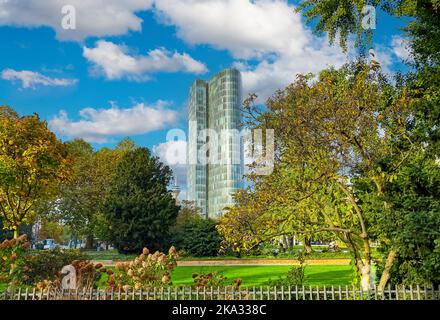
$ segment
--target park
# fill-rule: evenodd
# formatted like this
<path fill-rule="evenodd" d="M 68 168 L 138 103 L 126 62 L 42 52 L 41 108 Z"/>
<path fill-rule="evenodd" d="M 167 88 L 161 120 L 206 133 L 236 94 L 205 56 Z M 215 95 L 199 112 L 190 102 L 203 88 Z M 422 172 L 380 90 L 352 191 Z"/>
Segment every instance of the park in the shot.
<path fill-rule="evenodd" d="M 274 11 L 286 7 L 310 27 L 303 38 L 319 34 L 325 43 L 340 49 L 346 60 L 309 72 L 300 65 L 299 72 L 285 69 L 299 57 L 292 55 L 294 45 L 282 40 L 266 52 L 267 41 L 243 41 L 259 48 L 230 49 L 230 42 L 209 44 L 205 50 L 229 50 L 230 57 L 218 64 L 217 74 L 209 73 L 206 65 L 185 54 L 159 47 L 143 55 L 124 43 L 116 44 L 102 38 L 115 35 L 99 30 L 95 49 L 85 42 L 79 50 L 87 80 L 52 78 L 34 72 L 5 69 L 1 81 L 22 81 L 22 88 L 0 100 L 0 300 L 409 300 L 440 300 L 440 33 L 438 0 L 331 1 L 301 1 L 294 11 L 288 1 L 240 1 L 250 6 L 274 6 Z M 99 93 L 90 83 L 106 86 L 108 93 L 118 89 L 133 90 L 157 84 L 146 70 L 189 73 L 193 77 L 178 88 L 181 78 L 162 84 L 161 93 L 189 89 L 185 103 L 190 141 L 176 141 L 185 145 L 186 164 L 171 165 L 162 155 L 164 145 L 153 132 L 182 123 L 180 106 L 170 111 L 171 102 L 160 99 L 148 106 L 141 97 L 132 109 L 122 109 L 112 100 L 110 109 L 82 108 L 75 123 L 63 109 L 49 121 L 44 109 L 31 112 L 24 107 L 30 95 L 37 101 L 52 100 L 38 96 L 40 84 L 49 93 L 52 85 L 73 90 L 59 93 L 61 98 L 85 83 L 89 106 Z M 407 48 L 401 70 L 390 69 L 384 52 L 373 50 L 374 29 L 361 26 L 365 4 L 378 5 L 384 14 L 400 22 Z M 175 35 L 197 47 L 196 35 L 177 25 Z M 282 85 L 274 90 L 271 68 L 282 69 Z M 142 30 L 135 8 L 128 16 L 132 18 L 131 27 L 120 30 Z M 204 314 L 205 309 L 186 309 L 180 305 L 176 314 Z M 266 76 L 268 80 L 254 92 L 243 91 Z M 315 52 L 314 43 L 305 42 L 303 53 Z M 183 169 L 186 190 L 176 185 Z M 188 161 L 200 155 L 215 162 Z M 73 94 L 61 103 L 78 103 Z M 136 100 L 130 92 L 124 91 L 126 100 Z M 258 136 L 258 146 L 245 143 Z M 321 61 L 311 54 L 310 66 Z M 73 66 L 56 72 L 75 72 Z M 216 134 L 214 139 L 204 132 L 211 129 Z M 101 124 L 84 128 L 91 120 Z M 334 57 L 332 48 L 321 51 Z M 195 79 L 206 72 L 208 80 Z M 122 121 L 135 127 L 127 131 Z M 250 152 L 246 166 L 239 166 Z M 224 164 L 223 158 L 239 161 Z M 234 145 L 246 154 L 236 154 Z M 222 35 L 207 38 L 221 41 Z M 65 135 L 66 130 L 75 131 L 75 135 Z M 168 24 L 174 21 L 163 13 Z M 56 48 L 56 52 L 75 51 Z M 136 139 L 141 134 L 149 141 Z M 271 91 L 263 100 L 260 95 Z"/>

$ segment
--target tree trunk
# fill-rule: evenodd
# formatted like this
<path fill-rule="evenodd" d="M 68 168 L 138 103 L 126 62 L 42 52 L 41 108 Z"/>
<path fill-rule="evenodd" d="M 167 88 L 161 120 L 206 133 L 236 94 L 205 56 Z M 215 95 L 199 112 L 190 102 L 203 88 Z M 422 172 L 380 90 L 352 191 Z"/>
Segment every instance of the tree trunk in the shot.
<path fill-rule="evenodd" d="M 304 239 L 304 249 L 306 253 L 312 253 L 313 249 L 312 250 L 311 242 L 310 238 L 306 237 Z"/>
<path fill-rule="evenodd" d="M 16 239 L 18 239 L 19 235 L 18 227 L 17 226 L 14 230 L 13 234 L 13 238 Z M 10 266 L 10 274 L 11 276 L 14 272 L 16 267 L 15 263 L 12 263 Z"/>
<path fill-rule="evenodd" d="M 367 291 L 371 290 L 372 286 L 372 268 L 371 249 L 368 236 L 365 234 L 363 235 L 364 253 L 364 258 L 362 262 L 363 266 L 360 270 L 361 272 L 361 284 L 363 291 Z"/>
<path fill-rule="evenodd" d="M 371 290 L 372 286 L 372 276 L 371 272 L 372 272 L 371 264 L 366 263 L 364 264 L 363 264 L 359 267 L 358 268 L 360 272 L 361 282 L 361 286 L 363 291 L 366 292 Z"/>
<path fill-rule="evenodd" d="M 89 235 L 88 237 L 87 235 L 85 248 L 86 250 L 90 250 L 94 249 L 94 237 L 93 235 Z"/>
<path fill-rule="evenodd" d="M 391 270 L 394 264 L 397 254 L 395 250 L 390 250 L 389 254 L 388 255 L 384 269 L 379 282 L 378 289 L 379 292 L 383 292 L 391 276 Z"/>
<path fill-rule="evenodd" d="M 283 247 L 283 251 L 286 252 L 289 248 L 289 240 L 287 236 L 285 235 L 284 234 L 282 239 Z"/>

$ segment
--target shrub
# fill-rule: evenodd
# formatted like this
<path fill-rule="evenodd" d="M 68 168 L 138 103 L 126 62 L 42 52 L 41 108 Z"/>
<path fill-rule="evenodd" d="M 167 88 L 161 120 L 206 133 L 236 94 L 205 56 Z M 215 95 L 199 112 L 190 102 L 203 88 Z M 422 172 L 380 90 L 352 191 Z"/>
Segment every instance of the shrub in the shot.
<path fill-rule="evenodd" d="M 175 236 L 175 244 L 188 255 L 196 257 L 206 257 L 217 256 L 220 248 L 221 241 L 221 237 L 216 228 L 216 221 L 209 219 L 201 219 L 199 220 L 191 220 L 187 222 Z"/>
<path fill-rule="evenodd" d="M 223 274 L 219 273 L 211 273 L 203 274 L 193 273 L 192 277 L 194 281 L 194 287 L 198 288 L 211 287 L 228 287 L 227 283 L 227 279 Z M 230 287 L 236 288 L 238 289 L 243 281 L 240 279 L 236 279 Z"/>
<path fill-rule="evenodd" d="M 76 289 L 88 291 L 89 290 L 97 287 L 97 283 L 100 281 L 102 274 L 108 271 L 99 264 L 95 266 L 94 264 L 88 261 L 83 261 L 77 260 L 73 261 L 71 265 L 75 268 L 76 274 L 76 281 L 75 285 Z M 43 280 L 36 283 L 36 288 L 45 292 L 48 290 L 55 288 L 56 289 L 67 289 L 62 287 L 63 275 L 60 273 L 58 273 L 53 280 Z"/>
<path fill-rule="evenodd" d="M 22 235 L 16 239 L 4 240 L 0 245 L 0 282 L 6 282 L 15 285 L 20 283 L 27 277 L 23 272 L 22 266 L 27 260 L 26 258 L 27 252 L 31 245 L 27 240 L 27 235 Z"/>
<path fill-rule="evenodd" d="M 279 277 L 279 279 L 275 280 L 269 280 L 266 284 L 266 285 L 271 286 L 277 286 L 281 287 L 286 286 L 301 286 L 305 284 L 307 278 L 305 274 L 305 268 L 307 268 L 303 265 L 299 265 L 301 266 L 294 266 L 290 269 L 285 277 Z"/>
<path fill-rule="evenodd" d="M 116 264 L 116 271 L 114 274 L 110 274 L 107 284 L 114 289 L 120 289 L 127 291 L 134 288 L 135 290 L 146 289 L 156 287 L 162 287 L 167 285 L 171 285 L 171 279 L 170 275 L 172 271 L 177 265 L 176 259 L 178 258 L 177 250 L 173 247 L 171 247 L 167 255 L 158 251 L 151 255 L 147 248 L 144 248 L 142 254 L 130 262 L 120 262 Z"/>
<path fill-rule="evenodd" d="M 26 284 L 34 284 L 45 280 L 48 281 L 54 281 L 60 278 L 60 274 L 61 270 L 64 266 L 73 264 L 73 262 L 84 262 L 88 261 L 88 257 L 80 252 L 79 250 L 71 250 L 53 249 L 55 250 L 38 251 L 28 256 L 26 262 L 22 267 L 25 276 L 24 279 Z"/>
<path fill-rule="evenodd" d="M 301 264 L 298 266 L 292 266 L 285 277 L 281 277 L 277 280 L 269 280 L 266 285 L 273 286 L 300 286 L 304 285 L 307 279 L 305 272 L 306 267 L 305 262 L 305 255 L 302 251 L 297 254 L 297 258 Z"/>

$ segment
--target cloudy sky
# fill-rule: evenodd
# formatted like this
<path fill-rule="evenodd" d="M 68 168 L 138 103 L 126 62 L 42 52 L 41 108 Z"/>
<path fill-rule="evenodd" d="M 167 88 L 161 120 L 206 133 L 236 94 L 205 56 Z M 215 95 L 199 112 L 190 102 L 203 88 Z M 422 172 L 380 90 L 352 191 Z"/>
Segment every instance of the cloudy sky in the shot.
<path fill-rule="evenodd" d="M 94 147 L 112 146 L 123 137 L 129 136 L 139 144 L 154 150 L 163 158 L 171 148 L 178 153 L 185 149 L 184 143 L 171 143 L 166 141 L 168 129 L 176 128 L 187 129 L 187 113 L 186 106 L 189 87 L 196 78 L 208 79 L 225 67 L 234 66 L 242 71 L 245 93 L 256 92 L 263 100 L 276 90 L 290 84 L 298 72 L 316 72 L 330 65 L 339 66 L 350 57 L 341 52 L 337 46 L 329 46 L 324 35 L 314 35 L 301 17 L 294 10 L 296 1 L 274 0 L 139 0 L 0 0 L 0 104 L 10 105 L 21 114 L 38 113 L 64 141 L 79 137 L 93 143 Z M 374 44 L 379 60 L 387 71 L 396 71 L 404 68 L 401 60 L 406 58 L 405 42 L 400 29 L 402 23 L 379 12 Z M 70 11 L 66 4 L 76 8 L 76 30 L 63 29 L 63 17 Z M 176 167 L 181 185 L 185 183 L 184 170 L 181 165 Z"/>

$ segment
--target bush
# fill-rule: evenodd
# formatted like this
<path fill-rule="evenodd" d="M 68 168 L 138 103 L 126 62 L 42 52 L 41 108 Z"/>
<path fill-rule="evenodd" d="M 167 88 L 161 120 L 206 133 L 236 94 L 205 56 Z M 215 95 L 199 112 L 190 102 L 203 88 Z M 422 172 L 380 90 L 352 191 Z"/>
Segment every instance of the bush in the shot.
<path fill-rule="evenodd" d="M 22 271 L 22 266 L 27 260 L 26 256 L 27 252 L 31 245 L 27 240 L 27 235 L 23 235 L 17 238 L 19 239 L 4 240 L 0 245 L 0 282 L 9 283 L 13 285 L 20 284 L 23 280 L 25 276 Z"/>
<path fill-rule="evenodd" d="M 174 242 L 177 247 L 185 252 L 185 254 L 196 257 L 208 257 L 217 256 L 220 248 L 221 241 L 221 237 L 216 228 L 216 221 L 209 219 L 199 219 L 201 220 L 188 221 L 174 237 Z"/>
<path fill-rule="evenodd" d="M 130 262 L 120 262 L 116 264 L 116 273 L 110 273 L 107 284 L 114 289 L 121 289 L 127 292 L 133 288 L 137 290 L 158 287 L 162 287 L 167 285 L 171 285 L 171 280 L 170 275 L 172 271 L 177 265 L 176 261 L 178 257 L 177 250 L 173 247 L 171 247 L 167 255 L 158 251 L 151 255 L 147 248 L 144 248 L 141 255 Z"/>
<path fill-rule="evenodd" d="M 242 281 L 241 279 L 237 279 L 229 286 L 227 284 L 227 279 L 223 274 L 214 272 L 214 273 L 201 274 L 195 273 L 192 276 L 194 283 L 193 287 L 197 288 L 212 287 L 231 287 L 238 289 L 241 285 Z"/>
<path fill-rule="evenodd" d="M 297 254 L 297 258 L 301 264 L 298 266 L 292 266 L 285 277 L 281 277 L 277 280 L 269 280 L 267 285 L 272 286 L 281 286 L 279 287 L 288 286 L 300 286 L 304 285 L 307 279 L 305 272 L 306 267 L 305 262 L 305 253 L 301 252 Z"/>
<path fill-rule="evenodd" d="M 269 280 L 267 283 L 268 286 L 276 286 L 280 287 L 285 286 L 300 286 L 304 285 L 306 281 L 305 268 L 307 268 L 303 265 L 299 265 L 301 266 L 294 266 L 290 269 L 285 277 L 281 277 L 277 280 Z"/>
<path fill-rule="evenodd" d="M 29 255 L 26 262 L 22 267 L 23 272 L 25 276 L 24 279 L 26 284 L 34 284 L 44 280 L 53 281 L 57 279 L 61 270 L 64 266 L 69 265 L 76 261 L 87 261 L 89 258 L 78 250 L 71 250 L 53 249 L 55 250 L 38 251 Z"/>

